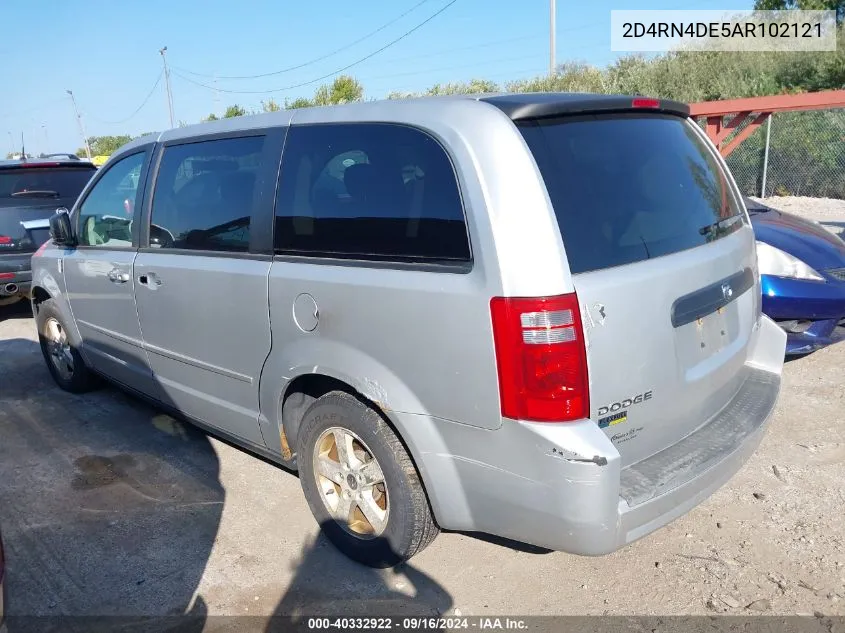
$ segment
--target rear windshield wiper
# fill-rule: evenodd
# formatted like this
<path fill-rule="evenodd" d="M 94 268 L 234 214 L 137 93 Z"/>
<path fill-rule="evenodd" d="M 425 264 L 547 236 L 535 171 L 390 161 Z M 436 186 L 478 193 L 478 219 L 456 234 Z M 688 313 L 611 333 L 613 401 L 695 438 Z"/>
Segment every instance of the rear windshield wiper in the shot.
<path fill-rule="evenodd" d="M 27 191 L 20 191 L 11 193 L 11 197 L 59 197 L 58 192 L 51 190 L 29 190 Z"/>
<path fill-rule="evenodd" d="M 741 215 L 735 215 L 728 218 L 725 218 L 714 223 L 704 226 L 699 229 L 699 233 L 704 236 L 707 236 L 715 232 L 717 235 L 722 231 L 727 229 L 741 219 Z"/>

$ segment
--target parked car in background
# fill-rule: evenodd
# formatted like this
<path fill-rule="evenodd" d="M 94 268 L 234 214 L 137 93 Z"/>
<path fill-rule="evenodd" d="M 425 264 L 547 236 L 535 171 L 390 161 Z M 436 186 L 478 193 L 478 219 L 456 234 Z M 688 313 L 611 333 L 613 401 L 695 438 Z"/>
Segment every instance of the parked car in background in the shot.
<path fill-rule="evenodd" d="M 60 207 L 71 207 L 79 194 L 97 169 L 90 162 L 82 161 L 74 155 L 62 154 L 44 158 L 20 160 L 0 161 L 0 307 L 17 302 L 29 294 L 31 276 L 30 257 L 49 237 L 49 218 Z"/>
<path fill-rule="evenodd" d="M 819 224 L 773 208 L 746 197 L 745 202 L 755 231 L 763 297 L 763 311 L 788 333 L 786 354 L 797 355 L 809 353 L 845 339 L 845 242 Z"/>
<path fill-rule="evenodd" d="M 50 219 L 54 241 L 34 256 L 33 308 L 44 358 L 59 387 L 84 392 L 98 373 L 254 451 L 299 470 L 301 485 L 314 517 L 334 544 L 352 558 L 373 566 L 393 565 L 423 550 L 442 529 L 486 532 L 544 547 L 588 555 L 610 553 L 683 515 L 731 478 L 759 444 L 779 393 L 786 334 L 762 314 L 753 229 L 724 161 L 682 104 L 645 98 L 575 94 L 516 94 L 377 102 L 276 112 L 179 128 L 133 141 L 114 154 L 87 186 L 71 212 Z"/>

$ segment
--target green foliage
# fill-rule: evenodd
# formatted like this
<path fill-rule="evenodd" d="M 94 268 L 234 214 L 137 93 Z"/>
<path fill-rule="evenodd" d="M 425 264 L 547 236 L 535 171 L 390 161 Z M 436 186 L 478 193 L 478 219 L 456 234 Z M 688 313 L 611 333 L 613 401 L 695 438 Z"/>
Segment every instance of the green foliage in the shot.
<path fill-rule="evenodd" d="M 345 75 L 338 77 L 330 84 L 321 85 L 316 91 L 313 100 L 314 105 L 332 105 L 356 102 L 363 98 L 363 86 L 355 78 Z"/>
<path fill-rule="evenodd" d="M 116 136 L 93 136 L 88 138 L 88 142 L 91 149 L 92 156 L 109 156 L 122 146 L 131 141 L 134 137 L 127 135 L 118 135 Z M 86 156 L 86 150 L 84 146 L 76 150 L 76 156 Z"/>
<path fill-rule="evenodd" d="M 286 99 L 284 105 L 285 109 L 291 109 L 304 108 L 311 107 L 315 105 L 313 101 L 303 97 L 299 97 L 290 102 Z"/>
<path fill-rule="evenodd" d="M 223 118 L 233 118 L 243 116 L 247 114 L 247 111 L 241 105 L 233 104 L 235 105 L 228 106 L 223 115 Z"/>
<path fill-rule="evenodd" d="M 272 98 L 265 102 L 261 101 L 262 111 L 265 112 L 276 112 L 281 110 L 281 106 Z"/>
<path fill-rule="evenodd" d="M 212 113 L 211 113 L 200 121 L 204 122 L 208 122 L 215 121 L 219 120 L 219 118 L 216 114 Z"/>
<path fill-rule="evenodd" d="M 845 19 L 845 0 L 756 0 L 754 5 L 756 10 L 790 10 L 794 9 L 805 10 L 835 10 L 837 13 L 837 22 L 842 23 Z"/>

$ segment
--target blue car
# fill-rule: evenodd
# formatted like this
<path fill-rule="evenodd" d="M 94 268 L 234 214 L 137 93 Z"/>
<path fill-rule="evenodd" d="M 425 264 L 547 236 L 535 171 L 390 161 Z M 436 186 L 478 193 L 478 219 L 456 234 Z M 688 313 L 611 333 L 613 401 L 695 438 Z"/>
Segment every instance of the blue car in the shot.
<path fill-rule="evenodd" d="M 845 339 L 845 242 L 819 224 L 772 208 L 747 198 L 745 203 L 750 215 L 757 240 L 758 261 L 762 278 L 763 311 L 788 333 L 786 355 L 799 355 L 809 353 Z"/>

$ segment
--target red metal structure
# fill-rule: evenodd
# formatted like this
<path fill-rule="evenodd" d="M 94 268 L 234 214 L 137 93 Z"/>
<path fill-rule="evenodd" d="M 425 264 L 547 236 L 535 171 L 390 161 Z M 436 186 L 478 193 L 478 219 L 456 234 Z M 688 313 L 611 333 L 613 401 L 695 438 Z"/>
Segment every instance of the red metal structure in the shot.
<path fill-rule="evenodd" d="M 691 116 L 706 118 L 706 133 L 718 148 L 722 156 L 726 157 L 747 138 L 774 112 L 829 109 L 845 107 L 845 90 L 734 99 L 690 104 Z M 729 142 L 725 142 L 728 137 L 750 118 L 749 123 L 733 135 Z M 731 117 L 728 121 L 723 121 L 726 115 Z"/>

